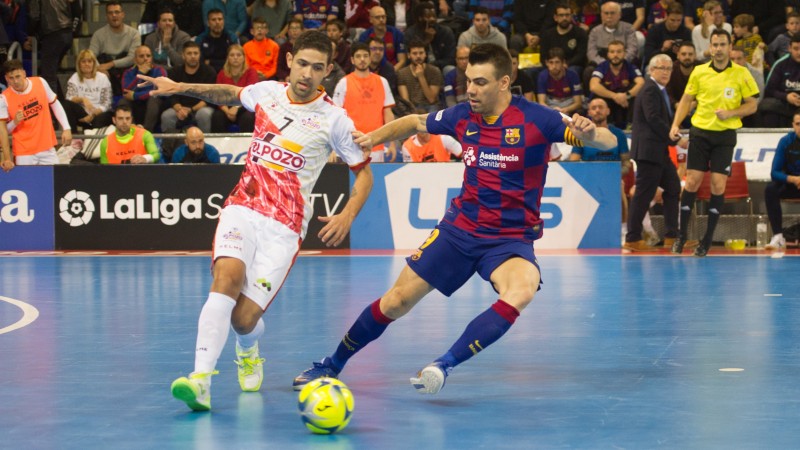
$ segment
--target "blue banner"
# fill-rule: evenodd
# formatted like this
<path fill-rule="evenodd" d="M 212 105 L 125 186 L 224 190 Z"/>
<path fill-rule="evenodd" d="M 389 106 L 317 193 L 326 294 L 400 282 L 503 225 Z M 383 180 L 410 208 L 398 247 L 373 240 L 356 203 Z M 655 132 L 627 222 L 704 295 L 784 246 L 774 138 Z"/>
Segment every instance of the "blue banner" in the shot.
<path fill-rule="evenodd" d="M 0 172 L 0 250 L 54 250 L 54 244 L 53 166 L 18 166 L 9 172 Z"/>

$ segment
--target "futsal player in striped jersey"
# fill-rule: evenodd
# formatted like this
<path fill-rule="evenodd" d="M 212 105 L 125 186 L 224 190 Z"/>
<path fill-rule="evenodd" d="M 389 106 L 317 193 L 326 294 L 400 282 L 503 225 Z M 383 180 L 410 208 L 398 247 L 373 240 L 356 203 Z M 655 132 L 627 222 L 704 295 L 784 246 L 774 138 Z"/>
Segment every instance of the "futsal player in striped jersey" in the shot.
<path fill-rule="evenodd" d="M 507 332 L 521 312 L 532 300 L 540 284 L 540 273 L 532 244 L 542 236 L 543 228 L 540 209 L 551 142 L 607 149 L 617 146 L 616 138 L 606 129 L 597 127 L 590 119 L 576 114 L 571 118 L 510 93 L 511 57 L 506 49 L 493 44 L 483 44 L 472 47 L 466 72 L 468 102 L 431 114 L 405 116 L 361 137 L 355 142 L 368 145 L 403 139 L 416 132 L 450 135 L 461 142 L 465 167 L 462 191 L 451 203 L 442 220 L 416 252 L 407 259 L 407 264 L 392 287 L 380 298 L 366 307 L 344 337 L 335 352 L 296 377 L 293 388 L 300 390 L 309 381 L 322 376 L 337 377 L 351 356 L 381 335 L 390 323 L 406 314 L 427 294 L 435 289 L 449 297 L 476 272 L 491 284 L 500 297 L 489 308 L 473 319 L 450 349 L 410 379 L 412 384 L 420 393 L 436 394 L 443 386 L 450 371 L 494 342 Z"/>

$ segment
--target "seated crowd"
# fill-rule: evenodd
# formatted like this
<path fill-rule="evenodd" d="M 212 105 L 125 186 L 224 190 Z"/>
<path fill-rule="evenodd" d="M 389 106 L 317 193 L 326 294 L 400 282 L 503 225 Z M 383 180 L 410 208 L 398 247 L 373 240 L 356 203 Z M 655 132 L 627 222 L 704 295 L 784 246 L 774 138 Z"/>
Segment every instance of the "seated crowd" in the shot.
<path fill-rule="evenodd" d="M 328 95 L 345 108 L 365 133 L 398 116 L 419 111 L 432 112 L 467 100 L 465 71 L 471 45 L 490 42 L 509 48 L 513 58 L 512 92 L 567 114 L 586 112 L 593 99 L 603 99 L 608 111 L 608 123 L 621 130 L 631 129 L 633 105 L 648 73 L 642 65 L 656 54 L 668 54 L 674 65 L 667 91 L 675 108 L 694 66 L 708 62 L 710 32 L 721 27 L 733 34 L 733 60 L 749 69 L 761 88 L 759 111 L 746 126 L 788 128 L 800 103 L 800 0 L 757 2 L 730 0 L 636 0 L 632 1 L 584 0 L 430 0 L 149 0 L 141 18 L 127 19 L 119 0 L 103 2 L 106 24 L 93 33 L 87 49 L 80 49 L 75 62 L 75 72 L 64 86 L 59 86 L 49 57 L 59 62 L 67 50 L 55 55 L 56 45 L 45 47 L 44 30 L 40 29 L 41 79 L 59 97 L 61 106 L 52 115 L 75 133 L 116 124 L 115 110 L 131 116 L 131 121 L 152 133 L 253 131 L 254 114 L 239 107 L 215 106 L 185 95 L 163 99 L 150 96 L 151 87 L 138 85 L 137 74 L 195 83 L 226 83 L 245 86 L 264 80 L 286 81 L 289 72 L 285 56 L 302 30 L 314 28 L 326 33 L 335 46 L 334 68 L 322 84 Z M 24 23 L 29 12 L 24 4 L 13 20 L 5 20 L 6 44 L 16 40 L 29 49 Z M 374 161 L 418 160 L 401 142 L 372 157 Z M 139 160 L 171 162 L 177 149 L 161 148 L 156 156 L 147 143 Z M 459 158 L 444 142 L 435 153 L 438 159 Z M 144 36 L 128 24 L 137 19 L 153 29 Z M 377 99 L 363 97 L 364 87 L 383 92 Z M 430 138 L 416 135 L 408 144 L 418 146 Z M 538 54 L 540 64 L 531 64 L 531 54 Z M 193 159 L 185 149 L 180 162 Z"/>

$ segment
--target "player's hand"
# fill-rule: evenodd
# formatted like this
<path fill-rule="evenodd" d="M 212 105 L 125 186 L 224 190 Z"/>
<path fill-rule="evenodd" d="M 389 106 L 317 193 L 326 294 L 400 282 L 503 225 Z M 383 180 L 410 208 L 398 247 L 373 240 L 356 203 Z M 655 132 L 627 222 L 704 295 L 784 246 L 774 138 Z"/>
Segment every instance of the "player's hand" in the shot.
<path fill-rule="evenodd" d="M 71 130 L 63 130 L 61 136 L 61 141 L 63 146 L 67 146 L 71 145 L 72 139 L 72 135 Z"/>
<path fill-rule="evenodd" d="M 732 111 L 721 109 L 717 109 L 715 112 L 716 116 L 721 120 L 725 120 L 732 117 L 733 115 Z"/>
<path fill-rule="evenodd" d="M 678 140 L 677 145 L 678 146 L 684 149 L 688 148 L 689 142 L 688 138 L 682 137 Z"/>
<path fill-rule="evenodd" d="M 150 95 L 163 96 L 168 96 L 180 92 L 179 83 L 176 82 L 166 77 L 159 77 L 155 78 L 140 74 L 136 76 L 142 81 L 136 87 L 142 87 L 153 86 L 156 88 L 150 92 Z"/>
<path fill-rule="evenodd" d="M 596 132 L 596 125 L 592 120 L 576 113 L 570 118 L 567 116 L 562 114 L 562 122 L 569 127 L 575 137 L 580 140 L 587 141 L 594 141 Z"/>
<path fill-rule="evenodd" d="M 394 162 L 397 153 L 396 148 L 395 142 L 394 141 L 385 147 L 385 157 L 384 161 L 387 162 Z"/>
<path fill-rule="evenodd" d="M 370 134 L 365 134 L 359 131 L 353 131 L 352 134 L 355 143 L 360 146 L 365 155 L 365 159 L 370 158 L 372 149 L 374 144 Z"/>
<path fill-rule="evenodd" d="M 319 231 L 318 236 L 323 243 L 328 247 L 336 247 L 342 243 L 349 231 L 354 218 L 347 214 L 341 213 L 331 216 L 318 216 L 318 219 L 327 224 Z"/>
<path fill-rule="evenodd" d="M 0 167 L 4 172 L 8 172 L 13 169 L 15 165 L 13 161 L 9 159 L 2 161 L 2 163 L 0 163 Z"/>
<path fill-rule="evenodd" d="M 25 119 L 24 113 L 20 110 L 15 113 L 14 120 L 15 124 L 17 125 L 23 122 Z"/>
<path fill-rule="evenodd" d="M 676 141 L 681 139 L 680 129 L 676 126 L 671 127 L 671 128 L 669 136 L 671 140 Z"/>
<path fill-rule="evenodd" d="M 130 160 L 131 165 L 132 164 L 146 164 L 147 162 L 146 158 L 144 156 L 140 155 L 134 155 Z"/>
<path fill-rule="evenodd" d="M 424 64 L 412 64 L 411 67 L 411 71 L 413 76 L 417 78 L 424 75 Z"/>

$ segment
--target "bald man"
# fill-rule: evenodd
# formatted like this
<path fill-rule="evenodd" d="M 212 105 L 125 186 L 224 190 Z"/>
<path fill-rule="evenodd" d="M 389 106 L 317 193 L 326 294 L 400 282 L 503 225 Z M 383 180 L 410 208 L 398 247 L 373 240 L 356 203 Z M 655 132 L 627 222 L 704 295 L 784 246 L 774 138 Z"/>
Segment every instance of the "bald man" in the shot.
<path fill-rule="evenodd" d="M 197 164 L 206 163 L 216 164 L 220 163 L 220 158 L 218 150 L 210 144 L 206 144 L 204 140 L 204 134 L 200 128 L 194 126 L 186 129 L 185 144 L 177 148 L 172 156 L 171 163 Z"/>

